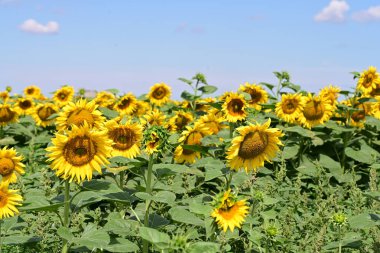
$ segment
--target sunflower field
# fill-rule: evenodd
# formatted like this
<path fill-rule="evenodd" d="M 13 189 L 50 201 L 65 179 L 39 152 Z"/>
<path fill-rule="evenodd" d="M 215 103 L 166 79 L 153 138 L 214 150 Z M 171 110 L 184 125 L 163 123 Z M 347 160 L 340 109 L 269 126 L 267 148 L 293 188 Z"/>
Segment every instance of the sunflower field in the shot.
<path fill-rule="evenodd" d="M 380 252 L 380 76 L 375 67 L 370 66 L 366 71 L 351 73 L 357 84 L 351 91 L 330 85 L 312 94 L 292 82 L 287 72 L 274 72 L 278 80 L 277 84 L 261 83 L 257 84 L 245 83 L 219 96 L 212 96 L 218 88 L 208 84 L 204 75 L 199 73 L 190 79 L 179 78 L 185 85 L 180 100 L 173 100 L 170 86 L 164 83 L 153 84 L 148 93 L 140 96 L 111 89 L 89 94 L 84 90 L 75 91 L 72 86 L 65 86 L 55 91 L 51 98 L 45 97 L 39 87 L 32 85 L 25 88 L 23 94 L 13 94 L 11 86 L 0 92 L 0 252 L 186 252 L 190 253 L 223 252 Z"/>

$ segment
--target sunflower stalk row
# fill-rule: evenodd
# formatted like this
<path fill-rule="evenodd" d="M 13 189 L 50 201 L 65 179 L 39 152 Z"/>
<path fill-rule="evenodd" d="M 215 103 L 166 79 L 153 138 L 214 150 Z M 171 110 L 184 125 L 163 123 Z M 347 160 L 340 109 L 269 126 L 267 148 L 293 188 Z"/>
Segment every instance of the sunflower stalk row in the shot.
<path fill-rule="evenodd" d="M 376 68 L 372 66 L 360 73 L 353 73 L 358 86 L 352 91 L 341 90 L 338 86 L 328 85 L 317 93 L 308 92 L 292 82 L 288 72 L 273 72 L 278 79 L 278 85 L 263 83 L 243 83 L 237 90 L 210 97 L 218 88 L 208 84 L 204 75 L 199 73 L 190 79 L 179 78 L 192 88 L 193 94 L 187 91 L 181 93 L 182 101 L 173 100 L 170 85 L 159 83 L 152 86 L 147 94 L 137 97 L 132 93 L 122 93 L 114 89 L 91 93 L 81 90 L 76 93 L 73 87 L 67 85 L 55 91 L 51 98 L 45 97 L 39 87 L 32 85 L 25 88 L 23 94 L 12 94 L 10 88 L 0 93 L 0 170 L 1 178 L 0 191 L 1 247 L 8 252 L 234 252 L 378 252 L 380 242 L 379 141 L 380 119 L 380 78 Z"/>

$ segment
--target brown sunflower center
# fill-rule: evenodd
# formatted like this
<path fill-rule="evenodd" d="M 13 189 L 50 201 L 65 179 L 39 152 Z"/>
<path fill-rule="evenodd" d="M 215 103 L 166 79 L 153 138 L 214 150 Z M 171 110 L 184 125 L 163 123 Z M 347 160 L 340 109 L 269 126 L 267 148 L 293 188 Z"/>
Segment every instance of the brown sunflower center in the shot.
<path fill-rule="evenodd" d="M 372 89 L 372 92 L 371 90 L 370 94 L 372 97 L 379 96 L 380 96 L 380 85 L 379 84 L 375 87 L 377 88 Z"/>
<path fill-rule="evenodd" d="M 7 194 L 2 191 L 0 191 L 0 208 L 4 208 L 2 207 L 6 206 L 7 202 L 8 202 L 8 198 Z"/>
<path fill-rule="evenodd" d="M 3 107 L 1 108 L 0 109 L 0 123 L 5 123 L 10 121 L 15 117 L 16 113 L 9 108 L 7 107 Z"/>
<path fill-rule="evenodd" d="M 155 99 L 159 100 L 165 97 L 166 93 L 166 89 L 163 87 L 159 87 L 155 89 L 152 95 Z"/>
<path fill-rule="evenodd" d="M 249 101 L 253 104 L 255 104 L 259 102 L 262 97 L 262 94 L 261 93 L 254 90 L 249 93 L 251 97 L 251 101 Z"/>
<path fill-rule="evenodd" d="M 282 105 L 282 109 L 285 114 L 290 114 L 294 113 L 294 112 L 297 108 L 297 102 L 291 99 L 284 101 Z"/>
<path fill-rule="evenodd" d="M 63 149 L 63 155 L 66 161 L 72 165 L 75 166 L 81 166 L 87 164 L 92 161 L 97 152 L 97 148 L 96 145 L 93 140 L 86 136 L 77 136 L 66 143 Z"/>
<path fill-rule="evenodd" d="M 64 92 L 59 92 L 57 97 L 61 100 L 64 101 L 66 101 L 68 97 L 68 96 L 69 95 Z"/>
<path fill-rule="evenodd" d="M 125 109 L 129 107 L 131 105 L 132 101 L 130 98 L 125 98 L 123 99 L 119 102 L 117 106 L 118 106 L 119 109 Z"/>
<path fill-rule="evenodd" d="M 324 108 L 321 102 L 319 101 L 313 101 L 315 100 L 308 102 L 305 107 L 303 112 L 304 116 L 307 120 L 318 120 L 322 118 L 324 114 Z"/>
<path fill-rule="evenodd" d="M 178 130 L 182 130 L 190 121 L 190 119 L 182 115 L 178 115 L 175 120 L 175 124 Z"/>
<path fill-rule="evenodd" d="M 34 94 L 35 93 L 35 89 L 33 88 L 28 88 L 26 91 L 27 94 L 30 95 Z"/>
<path fill-rule="evenodd" d="M 261 133 L 257 131 L 253 132 L 251 132 L 246 135 L 240 145 L 239 149 L 238 156 L 244 159 L 252 159 L 264 152 L 268 144 L 268 135 L 264 133 Z"/>
<path fill-rule="evenodd" d="M 370 87 L 372 84 L 374 77 L 375 76 L 371 73 L 367 74 L 364 78 L 363 86 L 366 88 Z"/>
<path fill-rule="evenodd" d="M 113 148 L 120 150 L 127 150 L 131 148 L 136 142 L 137 141 L 137 137 L 135 133 L 132 129 L 128 128 L 120 127 L 109 132 L 110 137 L 114 142 Z"/>
<path fill-rule="evenodd" d="M 83 124 L 84 121 L 86 121 L 91 127 L 94 123 L 94 118 L 91 112 L 85 109 L 77 109 L 69 114 L 69 116 L 67 120 L 67 124 L 70 125 L 74 124 L 75 125 L 79 126 Z"/>
<path fill-rule="evenodd" d="M 13 172 L 14 168 L 15 168 L 15 164 L 14 164 L 13 160 L 5 157 L 1 158 L 0 159 L 0 174 L 3 176 L 5 176 Z"/>
<path fill-rule="evenodd" d="M 233 99 L 228 103 L 227 108 L 229 113 L 233 115 L 239 115 L 244 114 L 244 111 L 242 110 L 244 106 L 244 102 L 240 99 Z"/>
<path fill-rule="evenodd" d="M 38 117 L 43 121 L 48 121 L 48 118 L 55 113 L 56 113 L 56 111 L 50 107 L 48 106 L 43 106 L 45 107 L 41 107 L 37 112 Z"/>
<path fill-rule="evenodd" d="M 31 108 L 32 104 L 30 100 L 23 100 L 25 101 L 21 101 L 19 104 L 20 108 L 24 110 L 26 110 L 30 108 Z"/>
<path fill-rule="evenodd" d="M 201 144 L 202 134 L 198 132 L 193 132 L 189 134 L 189 135 L 186 139 L 184 143 L 188 145 L 197 145 Z M 183 154 L 188 155 L 192 154 L 195 152 L 192 150 L 184 148 L 183 150 Z"/>

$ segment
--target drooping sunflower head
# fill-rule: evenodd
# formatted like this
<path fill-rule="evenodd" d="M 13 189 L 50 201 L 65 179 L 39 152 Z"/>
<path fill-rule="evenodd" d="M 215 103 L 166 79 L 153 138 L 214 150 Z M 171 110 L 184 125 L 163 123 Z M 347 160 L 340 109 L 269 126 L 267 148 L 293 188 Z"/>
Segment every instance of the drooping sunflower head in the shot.
<path fill-rule="evenodd" d="M 54 124 L 55 120 L 56 119 L 51 117 L 55 114 L 58 113 L 59 109 L 55 104 L 51 103 L 41 103 L 34 107 L 34 108 L 31 114 L 31 115 L 38 126 L 45 127 L 49 126 Z"/>
<path fill-rule="evenodd" d="M 143 136 L 143 142 L 145 149 L 146 153 L 150 155 L 157 153 L 163 152 L 165 150 L 169 147 L 168 141 L 169 135 L 168 131 L 162 126 L 156 126 L 156 125 L 150 127 L 144 131 Z"/>
<path fill-rule="evenodd" d="M 150 107 L 149 103 L 144 101 L 138 100 L 137 101 L 136 109 L 134 110 L 132 115 L 138 117 L 140 117 L 147 114 L 149 112 L 150 108 Z"/>
<path fill-rule="evenodd" d="M 20 98 L 16 101 L 14 109 L 20 115 L 27 115 L 31 114 L 34 108 L 34 101 L 30 98 Z"/>
<path fill-rule="evenodd" d="M 362 91 L 363 91 L 364 94 L 369 94 L 372 90 L 372 89 L 376 88 L 376 85 L 380 85 L 380 78 L 379 74 L 374 66 L 370 66 L 367 70 L 365 70 L 361 73 L 357 84 L 357 88 Z"/>
<path fill-rule="evenodd" d="M 39 87 L 34 85 L 29 85 L 31 86 L 27 86 L 24 90 L 24 93 L 26 97 L 35 98 L 35 99 L 39 99 L 41 94 L 41 91 Z"/>
<path fill-rule="evenodd" d="M 18 208 L 17 210 L 16 206 L 20 206 L 23 199 L 22 199 L 21 195 L 17 194 L 18 190 L 14 190 L 8 189 L 8 185 L 4 183 L 0 183 L 0 220 L 10 217 L 14 216 L 14 215 L 19 213 Z"/>
<path fill-rule="evenodd" d="M 170 118 L 168 125 L 168 129 L 173 132 L 177 131 L 178 132 L 179 132 L 186 128 L 185 127 L 193 121 L 193 116 L 191 113 L 182 111 L 177 111 L 174 116 Z"/>
<path fill-rule="evenodd" d="M 244 120 L 246 118 L 247 114 L 246 110 L 247 104 L 245 100 L 243 95 L 234 93 L 235 94 L 230 94 L 226 99 L 222 106 L 222 110 L 224 113 L 225 117 L 228 122 L 236 122 L 240 120 Z"/>
<path fill-rule="evenodd" d="M 237 196 L 231 193 L 230 189 L 225 192 L 218 195 L 214 200 L 214 205 L 213 203 L 214 208 L 211 214 L 211 217 L 215 218 L 215 222 L 225 233 L 229 228 L 232 233 L 235 227 L 240 228 L 242 223 L 243 223 L 245 218 L 249 211 L 249 207 L 247 205 L 246 200 L 238 200 Z"/>
<path fill-rule="evenodd" d="M 366 120 L 366 116 L 370 114 L 371 114 L 371 112 L 372 106 L 368 103 L 364 102 L 366 103 L 355 102 L 353 107 L 357 110 L 349 114 L 350 117 L 349 118 L 347 123 L 348 123 L 353 126 L 361 128 L 363 128 Z"/>
<path fill-rule="evenodd" d="M 1 183 L 9 184 L 10 183 L 16 183 L 17 181 L 17 174 L 24 174 L 25 172 L 23 168 L 26 166 L 22 163 L 21 164 L 22 157 L 17 155 L 16 150 L 13 148 L 9 148 L 5 147 L 2 149 L 0 149 L 0 174 L 2 178 L 2 179 Z"/>
<path fill-rule="evenodd" d="M 70 129 L 74 125 L 78 126 L 83 125 L 85 121 L 91 127 L 97 128 L 101 128 L 105 119 L 99 110 L 97 110 L 97 106 L 94 100 L 88 102 L 83 99 L 81 99 L 75 103 L 70 102 L 65 106 L 59 114 L 56 120 L 57 129 L 60 130 Z"/>
<path fill-rule="evenodd" d="M 257 110 L 261 110 L 261 108 L 260 104 L 265 104 L 268 100 L 268 94 L 265 90 L 261 85 L 253 84 L 246 82 L 245 84 L 240 86 L 239 90 L 242 92 L 248 93 L 250 96 L 250 100 L 248 100 L 248 103 L 249 107 L 255 108 Z"/>
<path fill-rule="evenodd" d="M 204 125 L 207 129 L 208 128 L 211 134 L 216 134 L 222 129 L 227 127 L 227 126 L 222 124 L 223 120 L 221 117 L 218 117 L 214 114 L 213 113 L 209 113 L 209 114 L 201 116 L 198 121 L 199 123 Z"/>
<path fill-rule="evenodd" d="M 155 105 L 160 106 L 168 102 L 170 98 L 171 94 L 171 87 L 164 83 L 157 83 L 150 88 L 150 92 L 147 95 L 147 97 L 151 103 Z"/>
<path fill-rule="evenodd" d="M 278 117 L 287 122 L 291 123 L 295 123 L 302 112 L 304 105 L 304 101 L 301 94 L 282 94 L 281 102 L 277 102 L 275 111 Z"/>
<path fill-rule="evenodd" d="M 298 119 L 299 123 L 306 127 L 310 129 L 314 126 L 321 124 L 329 120 L 333 113 L 333 107 L 327 100 L 320 96 L 314 96 L 310 94 L 306 97 L 303 97 L 304 101 L 304 107 L 302 113 Z"/>
<path fill-rule="evenodd" d="M 155 109 L 143 116 L 141 121 L 144 126 L 163 125 L 164 125 L 166 117 L 166 115 L 160 111 Z"/>
<path fill-rule="evenodd" d="M 106 91 L 101 91 L 96 94 L 95 101 L 100 107 L 110 107 L 112 108 L 115 102 L 115 98 L 116 99 L 114 94 L 110 92 Z"/>
<path fill-rule="evenodd" d="M 372 89 L 369 94 L 370 97 L 375 98 L 379 96 L 380 96 L 380 83 L 377 83 L 375 87 L 375 88 Z"/>
<path fill-rule="evenodd" d="M 8 100 L 10 96 L 8 91 L 1 91 L 0 94 L 0 101 L 1 99 L 3 103 L 7 102 L 7 100 Z"/>
<path fill-rule="evenodd" d="M 338 100 L 337 100 L 339 96 L 340 88 L 335 86 L 330 85 L 327 87 L 325 87 L 320 91 L 319 96 L 326 100 L 331 104 L 329 105 L 335 106 L 338 102 Z"/>
<path fill-rule="evenodd" d="M 140 149 L 142 137 L 142 133 L 143 129 L 139 123 L 133 123 L 130 121 L 126 121 L 124 124 L 119 121 L 115 120 L 111 120 L 105 123 L 108 130 L 108 137 L 113 141 L 112 148 L 111 156 L 123 156 L 129 158 L 134 158 L 140 153 Z"/>
<path fill-rule="evenodd" d="M 119 112 L 120 115 L 130 115 L 136 110 L 137 104 L 137 100 L 135 96 L 132 93 L 128 93 L 119 99 L 119 101 L 114 105 L 114 109 Z"/>
<path fill-rule="evenodd" d="M 193 127 L 187 126 L 185 131 L 182 132 L 181 136 L 178 141 L 183 144 L 188 145 L 192 145 L 196 146 L 201 144 L 201 141 L 204 136 L 211 134 L 210 130 L 203 124 L 201 123 L 196 123 Z M 190 163 L 194 163 L 196 159 L 196 158 L 200 158 L 200 152 L 195 151 L 182 146 L 183 145 L 179 145 L 175 150 L 174 155 L 174 159 L 177 163 L 181 163 L 185 162 Z"/>
<path fill-rule="evenodd" d="M 371 109 L 371 113 L 375 118 L 380 119 L 380 97 L 378 97 L 377 100 L 377 102 L 374 102 L 372 105 Z"/>
<path fill-rule="evenodd" d="M 231 146 L 226 153 L 227 155 L 228 163 L 231 169 L 236 170 L 243 168 L 245 169 L 247 173 L 251 171 L 256 171 L 260 167 L 264 166 L 264 161 L 269 161 L 275 157 L 280 145 L 282 144 L 279 138 L 284 135 L 278 128 L 269 128 L 271 122 L 269 118 L 268 121 L 262 125 L 250 125 L 237 128 L 238 135 L 233 138 Z"/>
<path fill-rule="evenodd" d="M 57 103 L 59 107 L 65 106 L 66 105 L 73 100 L 74 94 L 75 92 L 73 87 L 71 86 L 64 86 L 56 91 L 53 96 L 53 100 Z"/>
<path fill-rule="evenodd" d="M 101 174 L 101 166 L 109 164 L 107 159 L 110 155 L 112 148 L 112 141 L 108 137 L 106 128 L 99 129 L 91 128 L 86 122 L 82 125 L 72 125 L 71 130 L 66 132 L 57 132 L 55 137 L 51 140 L 53 145 L 45 149 L 48 151 L 48 159 L 51 163 L 51 168 L 56 171 L 57 176 L 67 179 L 71 181 L 74 180 L 79 183 L 85 180 L 91 180 L 93 172 L 96 171 Z"/>
<path fill-rule="evenodd" d="M 12 109 L 10 105 L 8 104 L 0 104 L 0 126 L 4 126 L 8 124 L 13 122 L 17 122 L 18 118 L 18 115 L 16 111 Z"/>

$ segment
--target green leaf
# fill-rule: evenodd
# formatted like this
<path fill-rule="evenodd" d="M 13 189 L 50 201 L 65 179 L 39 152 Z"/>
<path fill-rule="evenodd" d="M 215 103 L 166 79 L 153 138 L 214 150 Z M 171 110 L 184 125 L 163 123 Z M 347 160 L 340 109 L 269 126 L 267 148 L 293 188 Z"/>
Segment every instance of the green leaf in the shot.
<path fill-rule="evenodd" d="M 188 101 L 192 101 L 196 99 L 197 97 L 187 91 L 183 91 L 181 94 L 181 98 L 182 98 Z"/>
<path fill-rule="evenodd" d="M 204 94 L 210 94 L 214 93 L 217 89 L 217 87 L 215 86 L 210 85 L 207 85 L 203 86 L 197 89 L 200 91 Z"/>
<path fill-rule="evenodd" d="M 173 192 L 167 191 L 158 191 L 153 197 L 153 201 L 158 202 L 169 204 L 173 204 L 175 202 L 176 196 Z"/>
<path fill-rule="evenodd" d="M 194 201 L 189 204 L 189 209 L 192 213 L 204 215 L 204 216 L 208 217 L 212 211 L 212 207 L 209 205 L 205 205 L 201 203 L 198 203 Z"/>
<path fill-rule="evenodd" d="M 133 235 L 134 232 L 133 232 L 131 228 L 131 224 L 126 220 L 122 218 L 120 213 L 111 213 L 107 218 L 108 222 L 104 225 L 103 229 L 108 232 L 111 232 L 118 235 L 124 236 L 128 236 Z"/>
<path fill-rule="evenodd" d="M 1 139 L 0 140 L 0 146 L 6 146 L 13 145 L 17 143 L 14 139 L 13 137 L 7 136 Z"/>
<path fill-rule="evenodd" d="M 350 147 L 349 147 L 345 149 L 345 152 L 346 156 L 347 156 L 358 162 L 368 164 L 372 164 L 373 161 L 372 160 L 370 155 L 366 152 L 362 150 L 355 150 Z"/>
<path fill-rule="evenodd" d="M 364 213 L 348 218 L 348 223 L 349 223 L 351 228 L 356 229 L 368 229 L 377 225 L 379 224 L 370 218 L 372 217 L 367 213 Z"/>
<path fill-rule="evenodd" d="M 267 87 L 268 89 L 273 90 L 273 89 L 275 86 L 275 85 L 264 82 L 260 82 L 259 84 Z"/>
<path fill-rule="evenodd" d="M 286 145 L 284 148 L 282 153 L 283 159 L 287 159 L 296 158 L 297 155 L 299 151 L 299 146 L 297 145 Z"/>
<path fill-rule="evenodd" d="M 341 167 L 340 163 L 334 160 L 328 156 L 321 154 L 320 153 L 319 163 L 322 167 L 326 168 L 334 175 L 340 175 L 344 173 L 344 169 Z"/>
<path fill-rule="evenodd" d="M 119 114 L 119 113 L 115 111 L 105 107 L 99 107 L 98 109 L 103 115 L 109 119 L 113 119 L 117 117 Z"/>
<path fill-rule="evenodd" d="M 38 242 L 42 240 L 42 238 L 34 236 L 17 236 L 14 235 L 10 236 L 4 237 L 2 243 L 5 245 L 16 245 L 21 244 L 34 243 Z"/>
<path fill-rule="evenodd" d="M 169 214 L 171 215 L 172 219 L 178 222 L 194 225 L 199 226 L 204 226 L 204 221 L 203 221 L 195 215 L 187 210 L 185 209 L 187 208 L 183 207 L 177 206 L 178 207 L 174 207 L 169 210 Z"/>
<path fill-rule="evenodd" d="M 128 252 L 136 252 L 140 250 L 138 246 L 134 243 L 124 238 L 113 238 L 110 244 L 105 246 L 104 249 L 111 252 L 121 253 Z"/>
<path fill-rule="evenodd" d="M 213 179 L 223 175 L 223 173 L 221 169 L 206 169 L 205 181 L 209 181 Z"/>
<path fill-rule="evenodd" d="M 163 249 L 168 248 L 168 247 L 170 243 L 170 238 L 168 234 L 164 233 L 152 228 L 145 227 L 141 227 L 139 230 L 139 235 L 140 235 L 142 239 L 146 240 L 151 243 L 153 244 L 160 249 Z"/>
<path fill-rule="evenodd" d="M 200 253 L 198 252 L 207 253 L 212 253 L 219 252 L 220 250 L 220 245 L 216 243 L 210 242 L 194 242 L 196 243 L 192 243 L 189 247 L 189 252 L 192 253 Z"/>
<path fill-rule="evenodd" d="M 179 80 L 186 83 L 186 84 L 191 85 L 192 83 L 192 81 L 185 78 L 178 78 L 178 80 Z"/>
<path fill-rule="evenodd" d="M 72 241 L 74 244 L 87 247 L 92 250 L 95 249 L 102 249 L 107 245 L 110 243 L 110 238 L 107 232 L 103 230 L 98 230 L 96 229 L 96 225 L 93 224 L 89 224 L 84 230 L 80 238 L 74 238 Z"/>
<path fill-rule="evenodd" d="M 75 238 L 73 234 L 72 233 L 69 228 L 65 227 L 61 227 L 57 230 L 57 234 L 62 238 L 68 241 L 69 242 L 70 242 Z"/>

